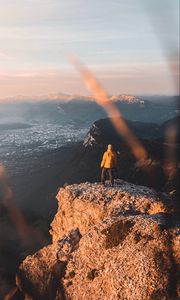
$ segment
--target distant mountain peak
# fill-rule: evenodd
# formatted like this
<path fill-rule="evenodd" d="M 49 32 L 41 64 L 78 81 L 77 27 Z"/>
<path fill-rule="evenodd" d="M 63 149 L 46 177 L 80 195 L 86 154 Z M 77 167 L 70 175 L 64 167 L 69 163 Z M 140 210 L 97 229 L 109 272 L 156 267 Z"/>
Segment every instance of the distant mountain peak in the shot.
<path fill-rule="evenodd" d="M 144 100 L 143 99 L 133 95 L 121 94 L 119 95 L 115 95 L 111 96 L 110 100 L 115 101 L 123 101 L 130 104 L 135 103 L 139 103 L 144 104 Z"/>
<path fill-rule="evenodd" d="M 92 95 L 74 94 L 68 94 L 59 92 L 57 93 L 50 93 L 46 95 L 28 95 L 30 96 L 24 95 L 20 95 L 4 98 L 2 101 L 0 98 L 0 102 L 3 101 L 9 102 L 13 102 L 36 101 L 41 101 L 45 100 L 58 101 L 56 100 L 63 101 L 82 100 L 91 101 L 95 101 L 94 97 Z M 138 97 L 131 95 L 123 94 L 119 94 L 121 95 L 112 95 L 108 98 L 111 100 L 114 101 L 122 101 L 130 104 L 133 103 L 144 103 L 144 100 Z"/>

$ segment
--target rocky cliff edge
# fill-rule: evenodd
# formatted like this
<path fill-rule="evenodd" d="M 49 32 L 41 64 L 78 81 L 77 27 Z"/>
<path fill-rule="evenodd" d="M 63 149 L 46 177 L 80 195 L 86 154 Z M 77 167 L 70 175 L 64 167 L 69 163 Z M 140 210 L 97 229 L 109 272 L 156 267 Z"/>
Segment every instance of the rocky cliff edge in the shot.
<path fill-rule="evenodd" d="M 153 190 L 143 186 L 137 186 L 117 179 L 113 189 L 106 183 L 105 187 L 98 183 L 86 183 L 70 185 L 60 189 L 57 196 L 58 204 L 58 211 L 51 225 L 52 244 L 42 249 L 33 255 L 29 256 L 22 262 L 16 277 L 16 282 L 19 290 L 24 295 L 24 299 L 29 300 L 53 299 L 60 300 L 68 299 L 75 300 L 107 300 L 111 299 L 130 300 L 162 300 L 177 299 L 180 294 L 180 287 L 178 283 L 178 264 L 180 260 L 179 252 L 179 230 L 173 219 L 173 204 L 166 194 L 158 193 Z"/>

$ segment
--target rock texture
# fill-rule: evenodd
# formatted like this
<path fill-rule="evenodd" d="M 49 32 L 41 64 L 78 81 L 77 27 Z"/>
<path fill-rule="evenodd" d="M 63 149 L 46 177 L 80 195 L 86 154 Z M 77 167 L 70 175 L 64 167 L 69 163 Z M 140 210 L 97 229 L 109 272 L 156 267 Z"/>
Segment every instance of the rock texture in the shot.
<path fill-rule="evenodd" d="M 180 260 L 179 252 L 179 228 L 173 222 L 173 207 L 171 202 L 165 194 L 160 194 L 144 186 L 137 186 L 117 179 L 113 189 L 108 185 L 92 184 L 88 183 L 76 184 L 60 189 L 57 198 L 59 207 L 56 215 L 51 225 L 52 244 L 31 256 L 27 257 L 20 267 L 17 276 L 17 285 L 24 295 L 25 299 L 40 299 L 105 300 L 109 299 L 132 300 L 154 300 L 159 299 L 164 300 L 177 299 L 180 294 L 180 287 L 177 282 L 178 274 L 178 264 Z"/>
<path fill-rule="evenodd" d="M 166 195 L 161 195 L 161 201 L 159 198 L 159 194 L 153 190 L 143 186 L 139 186 L 120 180 L 116 180 L 116 185 L 112 188 L 107 184 L 103 186 L 99 184 L 83 183 L 78 185 L 76 184 L 68 186 L 65 188 L 61 188 L 57 196 L 59 207 L 58 211 L 51 225 L 52 226 L 51 233 L 54 242 L 55 241 L 59 240 L 63 235 L 68 233 L 73 228 L 79 227 L 81 234 L 84 234 L 91 229 L 93 225 L 102 221 L 106 218 L 116 213 L 127 214 L 153 214 L 161 212 L 165 213 L 170 210 L 170 203 L 166 199 Z"/>

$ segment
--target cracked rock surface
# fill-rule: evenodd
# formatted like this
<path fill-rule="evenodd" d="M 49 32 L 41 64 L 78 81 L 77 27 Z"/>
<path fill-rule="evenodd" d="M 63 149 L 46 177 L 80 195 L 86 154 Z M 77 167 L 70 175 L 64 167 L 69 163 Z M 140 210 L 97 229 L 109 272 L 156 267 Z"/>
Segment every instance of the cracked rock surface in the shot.
<path fill-rule="evenodd" d="M 178 283 L 178 265 L 180 260 L 179 233 L 178 225 L 173 222 L 173 204 L 166 194 L 160 193 L 143 186 L 139 186 L 120 180 L 116 180 L 115 185 L 112 189 L 107 182 L 105 186 L 98 183 L 89 183 L 75 184 L 60 189 L 57 196 L 58 204 L 58 211 L 51 225 L 52 244 L 42 249 L 33 255 L 27 257 L 20 267 L 17 276 L 17 284 L 25 299 L 52 299 L 60 300 L 65 299 L 72 300 L 107 300 L 111 299 L 130 300 L 154 300 L 159 299 L 164 300 L 177 299 L 180 295 L 180 287 Z"/>

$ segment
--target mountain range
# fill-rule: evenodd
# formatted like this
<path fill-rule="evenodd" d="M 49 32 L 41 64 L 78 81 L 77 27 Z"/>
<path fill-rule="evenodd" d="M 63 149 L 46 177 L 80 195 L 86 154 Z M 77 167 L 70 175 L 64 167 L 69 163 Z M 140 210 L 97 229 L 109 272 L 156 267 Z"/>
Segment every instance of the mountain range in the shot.
<path fill-rule="evenodd" d="M 103 108 L 96 103 L 92 97 L 79 96 L 70 96 L 61 94 L 58 96 L 43 98 L 42 97 L 41 102 L 38 98 L 31 101 L 25 101 L 25 97 L 18 102 L 14 100 L 9 102 L 4 101 L 0 103 L 0 123 L 16 122 L 19 123 L 35 123 L 49 122 L 51 123 L 74 124 L 78 126 L 84 126 L 88 127 L 95 121 L 106 117 L 107 116 Z M 173 97 L 173 101 L 155 102 L 139 97 L 128 95 L 117 95 L 110 98 L 118 109 L 126 119 L 134 121 L 162 123 L 177 116 L 179 113 L 179 108 L 177 100 L 177 97 Z"/>

